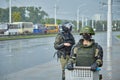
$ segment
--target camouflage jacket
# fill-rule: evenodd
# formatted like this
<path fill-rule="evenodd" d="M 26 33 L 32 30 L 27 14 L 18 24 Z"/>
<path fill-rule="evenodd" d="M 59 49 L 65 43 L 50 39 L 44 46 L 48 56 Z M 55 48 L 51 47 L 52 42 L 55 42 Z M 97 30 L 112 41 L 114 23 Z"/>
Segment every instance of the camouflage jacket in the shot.
<path fill-rule="evenodd" d="M 55 49 L 64 53 L 66 53 L 70 55 L 71 50 L 72 46 L 76 43 L 75 42 L 73 35 L 70 33 L 61 32 L 57 34 L 54 44 L 54 47 Z M 71 46 L 70 47 L 66 47 L 65 48 L 64 43 L 66 43 L 66 42 L 71 44 Z"/>
<path fill-rule="evenodd" d="M 74 46 L 73 47 L 71 51 L 71 58 L 72 62 L 74 62 L 79 65 L 85 66 L 88 65 L 86 66 L 93 64 L 91 63 L 97 62 L 97 63 L 100 68 L 103 64 L 103 50 L 101 46 L 97 43 L 94 42 L 94 40 L 91 40 L 91 45 L 86 47 L 86 46 L 83 45 L 83 39 L 82 39 Z"/>

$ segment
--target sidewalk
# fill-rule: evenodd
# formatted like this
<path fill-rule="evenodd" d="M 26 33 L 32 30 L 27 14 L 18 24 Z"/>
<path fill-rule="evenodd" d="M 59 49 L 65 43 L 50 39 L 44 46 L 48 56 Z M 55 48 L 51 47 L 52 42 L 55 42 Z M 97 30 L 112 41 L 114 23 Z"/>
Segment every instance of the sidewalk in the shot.
<path fill-rule="evenodd" d="M 46 64 L 36 66 L 31 68 L 20 71 L 12 74 L 9 74 L 7 77 L 6 75 L 4 80 L 61 80 L 61 73 L 60 66 L 59 62 L 58 62 L 55 60 L 48 63 L 44 63 Z"/>

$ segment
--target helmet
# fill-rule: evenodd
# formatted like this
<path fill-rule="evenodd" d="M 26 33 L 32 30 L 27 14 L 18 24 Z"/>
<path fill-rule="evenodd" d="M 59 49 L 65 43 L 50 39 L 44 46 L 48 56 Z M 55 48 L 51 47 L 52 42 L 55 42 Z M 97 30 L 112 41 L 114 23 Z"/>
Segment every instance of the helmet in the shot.
<path fill-rule="evenodd" d="M 62 30 L 66 32 L 68 32 L 72 31 L 72 24 L 68 22 L 62 25 Z"/>
<path fill-rule="evenodd" d="M 88 33 L 92 35 L 95 35 L 95 33 L 92 27 L 87 26 L 83 27 L 80 31 L 80 35 L 82 35 L 84 33 Z"/>

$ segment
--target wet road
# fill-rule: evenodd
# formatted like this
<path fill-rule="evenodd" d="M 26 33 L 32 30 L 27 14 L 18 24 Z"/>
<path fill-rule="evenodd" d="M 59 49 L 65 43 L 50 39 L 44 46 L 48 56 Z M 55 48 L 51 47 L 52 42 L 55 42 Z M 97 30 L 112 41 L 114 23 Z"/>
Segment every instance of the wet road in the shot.
<path fill-rule="evenodd" d="M 55 37 L 47 37 L 47 38 L 29 39 L 20 40 L 2 41 L 0 43 L 0 80 L 44 80 L 60 80 L 61 74 L 60 69 L 59 62 L 56 61 L 56 58 L 53 58 L 53 55 L 55 51 L 53 47 L 53 44 Z M 103 74 L 103 80 L 119 80 L 120 78 L 119 73 L 120 75 L 120 68 L 118 67 L 120 63 L 119 59 L 120 55 L 120 50 L 119 52 L 120 46 L 120 40 L 118 40 L 115 36 L 118 34 L 120 34 L 120 32 L 113 32 L 113 44 L 112 51 L 111 55 L 108 55 L 111 57 L 109 61 L 107 58 L 107 41 L 106 36 L 107 36 L 106 32 L 102 32 L 104 33 L 97 33 L 94 37 L 97 43 L 98 42 L 103 47 L 104 51 L 104 65 L 103 65 L 101 73 Z M 77 43 L 79 39 L 79 35 L 74 35 L 76 40 Z"/>
<path fill-rule="evenodd" d="M 33 67 L 37 65 L 40 65 L 48 62 L 52 60 L 53 58 L 53 51 L 54 53 L 53 44 L 53 39 L 55 38 L 51 37 L 53 38 L 48 38 L 32 39 L 31 40 L 29 39 L 8 41 L 1 41 L 0 44 L 0 52 L 1 50 L 0 55 L 0 78 L 7 75 L 8 74 L 14 73 L 22 70 L 25 69 Z M 1 78 L 0 80 L 2 80 Z"/>

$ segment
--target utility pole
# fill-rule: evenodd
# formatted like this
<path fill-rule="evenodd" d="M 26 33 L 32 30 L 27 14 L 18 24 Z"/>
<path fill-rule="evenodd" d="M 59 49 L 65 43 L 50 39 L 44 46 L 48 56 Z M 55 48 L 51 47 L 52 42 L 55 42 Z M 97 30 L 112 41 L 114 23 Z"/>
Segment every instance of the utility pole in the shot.
<path fill-rule="evenodd" d="M 107 23 L 107 43 L 108 51 L 111 50 L 112 46 L 112 0 L 108 0 L 108 10 Z"/>
<path fill-rule="evenodd" d="M 84 6 L 85 5 L 87 4 L 83 4 L 79 6 L 77 10 L 77 31 L 81 30 L 78 28 L 80 28 L 79 25 L 80 13 L 80 7 Z M 83 21 L 83 17 L 81 17 L 82 19 L 82 28 L 84 24 L 83 22 L 85 21 Z"/>
<path fill-rule="evenodd" d="M 77 10 L 77 31 L 79 31 L 79 7 Z"/>
<path fill-rule="evenodd" d="M 11 0 L 9 0 L 9 23 L 11 23 Z"/>
<path fill-rule="evenodd" d="M 103 25 L 103 31 L 105 31 L 105 25 L 103 23 L 102 27 Z"/>
<path fill-rule="evenodd" d="M 57 8 L 55 3 L 54 15 L 54 20 L 55 20 L 54 24 L 56 25 L 56 8 Z"/>
<path fill-rule="evenodd" d="M 94 30 L 94 20 L 92 18 L 92 27 Z"/>
<path fill-rule="evenodd" d="M 88 26 L 88 18 L 86 16 L 85 20 L 86 20 L 85 26 Z"/>
<path fill-rule="evenodd" d="M 84 16 L 82 16 L 82 27 L 84 27 Z"/>
<path fill-rule="evenodd" d="M 107 22 L 107 64 L 108 62 L 107 67 L 108 71 L 107 69 L 108 73 L 111 73 L 109 74 L 108 75 L 108 79 L 111 80 L 112 80 L 112 65 L 111 67 L 112 63 L 112 55 L 111 57 L 112 49 L 112 0 L 108 0 L 108 9 Z"/>

